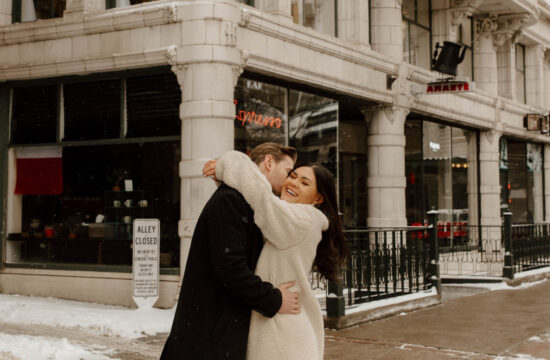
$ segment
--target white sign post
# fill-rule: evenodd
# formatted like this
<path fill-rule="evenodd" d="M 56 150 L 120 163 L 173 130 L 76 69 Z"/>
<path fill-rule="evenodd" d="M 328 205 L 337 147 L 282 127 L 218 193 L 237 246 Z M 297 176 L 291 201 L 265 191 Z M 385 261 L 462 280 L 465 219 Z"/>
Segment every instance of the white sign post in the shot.
<path fill-rule="evenodd" d="M 160 245 L 160 221 L 157 219 L 134 219 L 133 224 L 133 298 L 139 308 L 152 308 L 159 296 L 159 267 Z"/>

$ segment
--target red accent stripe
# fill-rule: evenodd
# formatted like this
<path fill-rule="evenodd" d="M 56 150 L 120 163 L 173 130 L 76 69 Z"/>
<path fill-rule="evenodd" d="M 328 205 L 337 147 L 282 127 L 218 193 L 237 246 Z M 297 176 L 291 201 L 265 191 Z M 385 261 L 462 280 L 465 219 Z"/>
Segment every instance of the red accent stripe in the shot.
<path fill-rule="evenodd" d="M 17 159 L 17 176 L 15 194 L 34 195 L 56 195 L 63 193 L 63 179 L 62 158 L 46 158 L 32 159 L 24 158 L 22 159 Z"/>

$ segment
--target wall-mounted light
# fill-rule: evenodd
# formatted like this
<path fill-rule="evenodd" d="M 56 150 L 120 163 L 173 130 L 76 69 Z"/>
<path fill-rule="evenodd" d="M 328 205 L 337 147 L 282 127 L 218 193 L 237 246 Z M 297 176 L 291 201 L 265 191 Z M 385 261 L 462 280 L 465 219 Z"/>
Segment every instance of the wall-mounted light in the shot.
<path fill-rule="evenodd" d="M 436 43 L 436 47 L 432 61 L 432 70 L 451 75 L 456 77 L 457 66 L 464 60 L 465 52 L 467 48 L 463 46 L 461 53 L 460 50 L 462 46 L 456 43 L 448 41 L 444 41 L 443 46 L 440 46 L 439 43 Z M 442 49 L 441 50 L 438 57 L 438 49 Z"/>
<path fill-rule="evenodd" d="M 529 131 L 541 131 L 542 115 L 538 114 L 527 114 L 524 118 L 524 127 Z"/>

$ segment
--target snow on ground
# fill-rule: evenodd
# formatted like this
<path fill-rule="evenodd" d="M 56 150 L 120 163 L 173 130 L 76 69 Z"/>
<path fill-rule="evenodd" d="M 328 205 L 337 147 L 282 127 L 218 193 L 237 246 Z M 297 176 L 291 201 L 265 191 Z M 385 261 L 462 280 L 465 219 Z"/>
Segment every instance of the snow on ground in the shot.
<path fill-rule="evenodd" d="M 150 309 L 142 310 L 123 307 L 48 298 L 0 294 L 0 321 L 15 324 L 41 325 L 70 328 L 82 328 L 96 335 L 117 336 L 132 339 L 164 332 L 169 332 L 175 312 L 175 308 L 167 310 L 157 309 Z"/>
<path fill-rule="evenodd" d="M 0 358 L 6 360 L 24 360 L 29 359 L 40 360 L 44 359 L 67 360 L 81 359 L 90 360 L 112 360 L 116 359 L 109 356 L 113 351 L 100 346 L 91 347 L 82 345 L 72 344 L 66 339 L 58 339 L 39 336 L 16 335 L 12 335 L 0 333 Z"/>
<path fill-rule="evenodd" d="M 445 284 L 445 286 L 469 287 L 488 289 L 489 291 L 506 290 L 518 290 L 527 288 L 543 283 L 549 279 L 544 279 L 542 280 L 532 282 L 524 283 L 518 286 L 510 286 L 506 282 L 492 283 L 471 283 L 449 284 Z"/>

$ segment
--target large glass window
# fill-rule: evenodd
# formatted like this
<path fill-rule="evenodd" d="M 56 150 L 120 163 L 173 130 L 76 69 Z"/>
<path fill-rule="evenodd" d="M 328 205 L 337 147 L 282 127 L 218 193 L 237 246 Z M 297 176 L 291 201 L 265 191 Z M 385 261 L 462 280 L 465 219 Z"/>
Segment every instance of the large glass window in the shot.
<path fill-rule="evenodd" d="M 542 222 L 544 218 L 543 172 L 543 163 L 542 146 L 539 144 L 528 143 L 511 139 L 503 138 L 501 141 L 501 159 L 504 154 L 507 157 L 505 162 L 501 161 L 501 206 L 508 205 L 507 209 L 512 212 L 512 221 L 515 223 L 525 223 Z"/>
<path fill-rule="evenodd" d="M 17 88 L 13 88 L 12 116 L 11 127 L 11 142 L 15 144 L 47 143 L 56 141 L 57 127 L 57 114 L 58 86 L 54 85 L 37 86 Z"/>
<path fill-rule="evenodd" d="M 336 29 L 336 0 L 291 0 L 291 13 L 294 23 L 309 27 L 323 33 L 328 34 L 333 36 L 337 36 Z"/>
<path fill-rule="evenodd" d="M 343 213 L 343 223 L 346 228 L 362 228 L 366 227 L 367 213 L 368 208 L 367 193 L 367 123 L 363 114 L 359 111 L 358 107 L 341 100 L 339 103 L 339 125 L 338 132 L 339 164 L 339 204 L 340 212 Z"/>
<path fill-rule="evenodd" d="M 429 0 L 403 0 L 402 4 L 403 26 L 403 60 L 429 70 L 431 66 L 431 55 L 430 46 L 431 40 Z"/>
<path fill-rule="evenodd" d="M 426 212 L 432 210 L 437 211 L 440 226 L 445 229 L 442 234 L 450 234 L 441 238 L 442 245 L 457 245 L 458 241 L 467 241 L 462 236 L 455 239 L 450 227 L 457 228 L 478 224 L 477 137 L 477 132 L 420 119 L 407 119 L 405 126 L 406 145 L 405 152 L 405 160 L 407 182 L 406 193 L 406 199 L 407 217 L 409 225 L 420 225 L 426 222 Z"/>
<path fill-rule="evenodd" d="M 39 19 L 46 19 L 62 17 L 66 4 L 66 0 L 12 0 L 12 22 L 26 22 L 35 21 Z M 7 2 L 11 0 L 3 0 Z"/>
<path fill-rule="evenodd" d="M 473 22 L 471 17 L 467 17 L 458 27 L 458 43 L 466 48 L 463 62 L 458 66 L 457 71 L 457 75 L 460 77 L 466 77 L 470 79 L 470 80 L 474 80 L 473 55 L 473 43 L 474 39 L 473 34 Z"/>
<path fill-rule="evenodd" d="M 518 102 L 526 103 L 526 92 L 525 87 L 526 89 L 525 76 L 525 46 L 520 44 L 515 44 L 515 61 L 516 83 L 516 97 Z"/>
<path fill-rule="evenodd" d="M 234 127 L 235 131 L 235 149 L 248 153 L 256 146 L 264 142 L 270 141 L 295 147 L 298 152 L 298 161 L 319 163 L 336 175 L 337 151 L 338 102 L 330 98 L 306 92 L 291 89 L 241 77 L 235 90 L 236 115 Z"/>
<path fill-rule="evenodd" d="M 9 195 L 7 263 L 45 263 L 86 264 L 90 266 L 123 265 L 130 269 L 131 262 L 132 222 L 135 218 L 159 218 L 161 225 L 161 268 L 179 267 L 179 238 L 176 230 L 179 217 L 179 191 L 180 131 L 178 114 L 181 94 L 173 73 L 165 73 L 116 78 L 112 80 L 82 79 L 64 79 L 64 82 L 41 87 L 21 87 L 13 89 L 12 138 L 9 152 L 12 176 L 16 181 L 15 191 Z M 151 107 L 161 108 L 154 115 L 149 112 Z"/>

